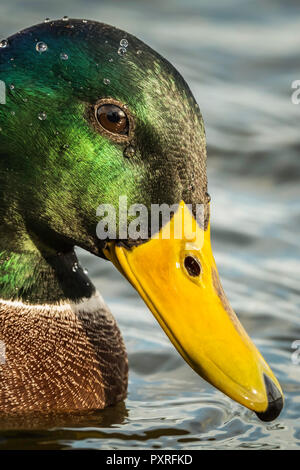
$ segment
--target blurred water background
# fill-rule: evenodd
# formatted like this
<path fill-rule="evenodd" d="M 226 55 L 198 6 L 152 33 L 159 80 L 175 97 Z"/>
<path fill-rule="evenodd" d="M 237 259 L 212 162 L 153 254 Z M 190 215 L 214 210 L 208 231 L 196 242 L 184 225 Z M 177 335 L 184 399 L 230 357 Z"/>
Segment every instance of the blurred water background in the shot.
<path fill-rule="evenodd" d="M 79 251 L 80 259 L 104 297 L 118 321 L 128 349 L 130 368 L 129 399 L 115 407 L 89 415 L 37 422 L 0 423 L 0 448 L 64 449 L 75 448 L 116 449 L 151 448 L 170 449 L 300 449 L 300 367 L 292 343 L 300 338 L 300 245 L 299 241 L 300 221 L 300 139 L 299 128 L 300 106 L 291 103 L 291 82 L 300 78 L 300 4 L 295 0 L 169 0 L 54 0 L 50 2 L 38 0 L 10 0 L 0 4 L 0 36 L 4 38 L 23 28 L 42 21 L 46 17 L 53 19 L 65 16 L 98 20 L 126 30 L 139 37 L 171 61 L 186 78 L 200 106 L 205 121 L 207 134 L 209 191 L 212 197 L 212 232 L 214 252 L 225 290 L 237 314 L 280 380 L 286 399 L 284 411 L 273 424 L 260 423 L 254 414 L 238 405 L 203 381 L 183 362 L 137 294 L 110 264 Z"/>

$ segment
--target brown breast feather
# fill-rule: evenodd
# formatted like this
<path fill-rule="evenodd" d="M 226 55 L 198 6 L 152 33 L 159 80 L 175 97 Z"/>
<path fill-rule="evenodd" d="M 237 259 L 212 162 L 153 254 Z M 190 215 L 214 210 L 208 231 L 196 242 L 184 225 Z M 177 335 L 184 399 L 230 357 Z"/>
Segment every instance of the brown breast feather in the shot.
<path fill-rule="evenodd" d="M 123 340 L 115 320 L 104 304 L 90 312 L 84 310 L 84 304 L 76 308 L 72 304 L 60 306 L 29 306 L 17 303 L 2 301 L 0 305 L 0 339 L 5 347 L 5 359 L 0 366 L 0 413 L 40 411 L 66 411 L 100 409 L 124 399 L 127 391 L 128 371 L 128 362 Z"/>

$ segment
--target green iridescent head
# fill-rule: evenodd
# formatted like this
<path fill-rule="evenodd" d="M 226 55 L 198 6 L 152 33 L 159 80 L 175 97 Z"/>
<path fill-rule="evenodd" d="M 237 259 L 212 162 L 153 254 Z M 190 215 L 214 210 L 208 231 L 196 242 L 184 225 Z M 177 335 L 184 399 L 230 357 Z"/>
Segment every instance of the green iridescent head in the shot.
<path fill-rule="evenodd" d="M 177 203 L 182 199 L 187 203 L 205 203 L 206 183 L 206 162 L 204 126 L 198 106 L 187 84 L 171 64 L 134 36 L 107 25 L 91 21 L 73 20 L 49 22 L 32 27 L 9 38 L 0 48 L 0 78 L 7 86 L 6 104 L 0 106 L 0 215 L 2 222 L 2 239 L 14 239 L 17 247 L 22 238 L 19 233 L 26 231 L 46 249 L 56 250 L 76 244 L 101 256 L 101 244 L 96 235 L 97 216 L 95 211 L 100 204 L 110 203 L 118 207 L 119 196 L 127 195 L 128 204 Z M 107 104 L 118 108 L 124 123 L 123 128 L 106 128 L 105 116 L 95 110 Z"/>

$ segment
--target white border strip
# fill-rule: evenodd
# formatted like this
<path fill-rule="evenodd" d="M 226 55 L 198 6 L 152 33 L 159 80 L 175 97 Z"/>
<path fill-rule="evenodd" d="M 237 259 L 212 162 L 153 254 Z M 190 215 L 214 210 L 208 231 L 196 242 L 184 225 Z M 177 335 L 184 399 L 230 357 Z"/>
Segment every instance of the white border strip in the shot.
<path fill-rule="evenodd" d="M 66 301 L 55 304 L 28 304 L 21 301 L 16 301 L 0 299 L 0 306 L 2 305 L 9 308 L 17 308 L 33 310 L 54 310 L 58 312 L 64 312 L 70 310 L 76 313 L 83 311 L 87 313 L 93 313 L 102 308 L 102 309 L 106 307 L 105 303 L 100 293 L 97 291 L 92 297 L 88 298 L 83 298 L 78 302 Z"/>

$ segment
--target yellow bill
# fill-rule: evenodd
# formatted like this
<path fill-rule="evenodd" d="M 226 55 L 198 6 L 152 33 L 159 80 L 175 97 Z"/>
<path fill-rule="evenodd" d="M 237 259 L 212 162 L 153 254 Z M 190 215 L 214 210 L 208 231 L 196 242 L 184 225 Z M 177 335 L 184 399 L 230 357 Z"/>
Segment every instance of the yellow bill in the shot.
<path fill-rule="evenodd" d="M 210 226 L 205 230 L 200 227 L 185 203 L 181 201 L 177 211 L 169 222 L 161 228 L 160 232 L 144 243 L 130 248 L 116 242 L 109 242 L 104 253 L 137 290 L 178 351 L 189 365 L 202 377 L 234 400 L 257 413 L 258 417 L 265 421 L 271 421 L 278 416 L 283 406 L 283 396 L 280 385 L 269 367 L 245 331 L 231 307 L 222 288 L 210 243 Z"/>

